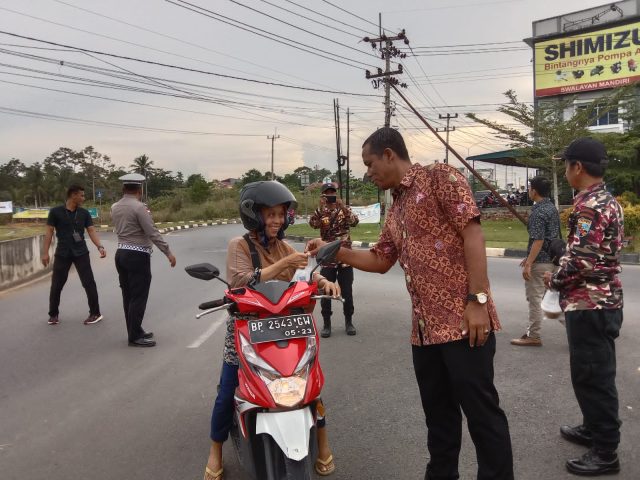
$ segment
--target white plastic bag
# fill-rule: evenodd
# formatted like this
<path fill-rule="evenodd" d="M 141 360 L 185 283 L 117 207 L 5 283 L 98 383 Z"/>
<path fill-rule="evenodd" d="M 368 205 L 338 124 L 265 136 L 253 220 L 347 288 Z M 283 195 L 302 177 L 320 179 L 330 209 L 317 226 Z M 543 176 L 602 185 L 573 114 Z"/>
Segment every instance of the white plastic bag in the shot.
<path fill-rule="evenodd" d="M 548 318 L 555 319 L 561 316 L 562 312 L 559 301 L 559 292 L 555 290 L 546 290 L 541 303 L 541 308 L 544 313 Z"/>
<path fill-rule="evenodd" d="M 309 281 L 310 279 L 310 275 L 313 268 L 311 265 L 307 265 L 305 268 L 296 270 L 292 279 L 292 281 Z"/>

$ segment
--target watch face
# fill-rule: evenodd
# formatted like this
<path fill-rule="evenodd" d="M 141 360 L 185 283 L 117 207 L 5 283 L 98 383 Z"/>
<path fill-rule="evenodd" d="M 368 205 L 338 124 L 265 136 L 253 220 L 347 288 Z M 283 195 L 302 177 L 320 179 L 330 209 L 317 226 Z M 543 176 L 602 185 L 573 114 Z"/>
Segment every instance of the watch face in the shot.
<path fill-rule="evenodd" d="M 483 293 L 479 293 L 476 295 L 478 303 L 483 304 L 487 303 L 488 299 L 488 298 L 487 294 Z"/>

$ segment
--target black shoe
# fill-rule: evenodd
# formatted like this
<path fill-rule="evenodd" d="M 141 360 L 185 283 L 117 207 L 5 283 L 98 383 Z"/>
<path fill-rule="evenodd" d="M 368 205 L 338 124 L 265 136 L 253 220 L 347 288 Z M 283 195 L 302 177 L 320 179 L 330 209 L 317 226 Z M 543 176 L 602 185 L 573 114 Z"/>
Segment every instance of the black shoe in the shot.
<path fill-rule="evenodd" d="M 324 319 L 324 325 L 322 329 L 320 334 L 322 338 L 327 338 L 331 336 L 331 320 L 329 319 Z"/>
<path fill-rule="evenodd" d="M 156 345 L 156 341 L 150 340 L 143 338 L 139 338 L 139 339 L 132 341 L 131 341 L 127 344 L 131 347 L 153 347 Z"/>
<path fill-rule="evenodd" d="M 347 335 L 353 336 L 356 335 L 357 332 L 355 327 L 354 327 L 351 319 L 347 319 L 346 321 L 345 319 L 345 328 Z"/>
<path fill-rule="evenodd" d="M 620 466 L 618 456 L 615 452 L 601 450 L 592 448 L 581 457 L 575 459 L 571 459 L 566 462 L 566 467 L 569 472 L 576 475 L 587 476 L 596 476 L 608 474 L 614 474 L 620 472 Z"/>
<path fill-rule="evenodd" d="M 59 321 L 58 315 L 54 315 L 50 316 L 48 321 L 48 325 L 56 325 L 60 322 Z"/>
<path fill-rule="evenodd" d="M 154 337 L 154 333 L 152 332 L 144 332 L 143 330 L 143 333 L 141 337 L 143 339 L 152 339 Z"/>
<path fill-rule="evenodd" d="M 561 436 L 568 441 L 577 444 L 589 447 L 593 446 L 592 445 L 592 432 L 583 425 L 572 427 L 567 425 L 563 425 L 560 429 Z"/>

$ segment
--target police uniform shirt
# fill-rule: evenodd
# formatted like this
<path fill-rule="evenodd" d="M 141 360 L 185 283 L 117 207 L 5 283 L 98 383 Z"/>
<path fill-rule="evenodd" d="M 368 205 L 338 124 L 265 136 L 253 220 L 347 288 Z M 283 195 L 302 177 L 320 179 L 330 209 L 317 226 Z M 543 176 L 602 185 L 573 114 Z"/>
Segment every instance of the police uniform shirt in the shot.
<path fill-rule="evenodd" d="M 122 199 L 112 205 L 111 210 L 112 220 L 118 239 L 118 248 L 126 247 L 140 247 L 141 251 L 150 251 L 153 243 L 166 255 L 170 255 L 170 249 L 168 244 L 164 239 L 155 226 L 150 212 L 146 206 L 138 200 L 137 196 L 125 194 Z"/>

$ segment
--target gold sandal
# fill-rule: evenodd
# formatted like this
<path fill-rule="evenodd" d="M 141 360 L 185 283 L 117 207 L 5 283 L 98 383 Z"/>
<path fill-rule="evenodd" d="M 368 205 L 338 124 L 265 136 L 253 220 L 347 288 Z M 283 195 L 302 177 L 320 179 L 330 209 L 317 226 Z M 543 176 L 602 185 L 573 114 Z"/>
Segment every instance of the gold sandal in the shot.
<path fill-rule="evenodd" d="M 219 468 L 221 469 L 216 472 L 213 472 L 207 465 L 205 468 L 204 480 L 223 480 L 223 468 Z"/>
<path fill-rule="evenodd" d="M 335 464 L 333 460 L 333 456 L 330 454 L 328 458 L 324 460 L 317 458 L 315 465 L 315 470 L 318 475 L 322 476 L 326 476 L 330 475 L 334 472 L 336 468 Z"/>

